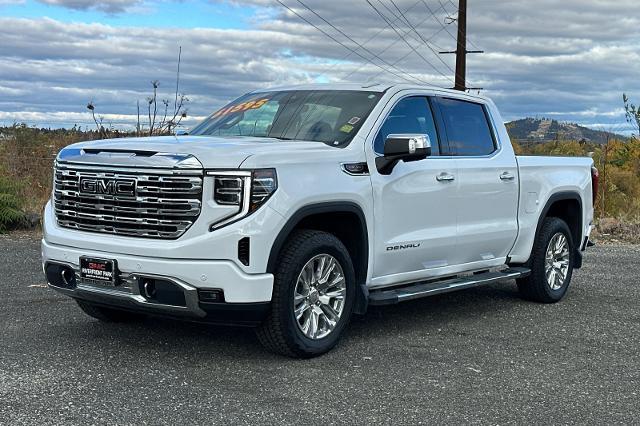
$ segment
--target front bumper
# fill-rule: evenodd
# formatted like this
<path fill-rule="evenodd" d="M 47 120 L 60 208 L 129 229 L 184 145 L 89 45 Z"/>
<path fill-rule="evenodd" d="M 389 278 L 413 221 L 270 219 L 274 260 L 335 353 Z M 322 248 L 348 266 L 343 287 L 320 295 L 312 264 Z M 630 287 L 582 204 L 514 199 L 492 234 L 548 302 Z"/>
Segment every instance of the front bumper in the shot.
<path fill-rule="evenodd" d="M 42 240 L 41 248 L 42 252 L 43 266 L 50 287 L 68 296 L 111 307 L 160 315 L 202 321 L 252 325 L 260 322 L 266 314 L 271 298 L 273 286 L 273 274 L 248 274 L 242 271 L 232 261 L 215 261 L 151 258 L 139 256 L 125 255 L 56 245 Z M 89 256 L 97 258 L 112 259 L 117 262 L 120 284 L 114 288 L 83 282 L 79 279 L 79 260 L 80 256 Z M 161 281 L 171 288 L 172 294 L 177 294 L 179 302 L 171 303 L 154 301 L 145 296 L 140 285 L 142 279 L 151 279 Z M 221 291 L 224 295 L 224 302 L 210 303 L 202 300 L 201 293 L 208 290 Z M 59 271 L 65 268 L 73 271 L 74 281 L 72 285 L 60 280 Z"/>

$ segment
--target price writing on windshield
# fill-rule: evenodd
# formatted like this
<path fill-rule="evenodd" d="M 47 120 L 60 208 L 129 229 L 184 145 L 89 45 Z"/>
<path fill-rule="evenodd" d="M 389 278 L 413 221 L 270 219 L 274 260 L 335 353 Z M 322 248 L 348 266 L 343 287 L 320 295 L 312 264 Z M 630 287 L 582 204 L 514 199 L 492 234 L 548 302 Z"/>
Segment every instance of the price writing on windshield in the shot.
<path fill-rule="evenodd" d="M 222 109 L 213 114 L 212 118 L 217 118 L 229 114 L 233 113 L 246 111 L 252 109 L 259 109 L 270 100 L 266 98 L 261 99 L 249 101 L 242 103 L 229 106 Z"/>

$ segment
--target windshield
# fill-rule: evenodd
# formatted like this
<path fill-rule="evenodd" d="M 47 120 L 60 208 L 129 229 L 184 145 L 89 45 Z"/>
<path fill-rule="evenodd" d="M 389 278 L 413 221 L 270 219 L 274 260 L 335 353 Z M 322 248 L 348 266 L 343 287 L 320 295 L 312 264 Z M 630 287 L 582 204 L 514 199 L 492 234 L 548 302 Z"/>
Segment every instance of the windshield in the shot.
<path fill-rule="evenodd" d="M 306 90 L 304 91 L 280 91 L 248 94 L 234 101 L 213 114 L 190 131 L 189 135 L 232 136 L 246 136 L 267 137 L 288 140 L 298 140 L 323 142 L 335 146 L 342 146 L 350 142 L 382 95 L 378 92 L 323 90 Z"/>

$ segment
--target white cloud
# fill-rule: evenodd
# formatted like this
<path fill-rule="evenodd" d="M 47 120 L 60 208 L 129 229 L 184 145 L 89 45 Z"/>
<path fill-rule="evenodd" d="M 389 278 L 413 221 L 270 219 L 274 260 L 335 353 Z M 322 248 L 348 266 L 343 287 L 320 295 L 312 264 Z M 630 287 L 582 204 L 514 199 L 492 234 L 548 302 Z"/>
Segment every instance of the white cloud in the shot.
<path fill-rule="evenodd" d="M 83 113 L 87 100 L 93 100 L 101 113 L 130 116 L 134 113 L 136 99 L 145 100 L 151 80 L 160 79 L 163 96 L 170 97 L 174 80 L 178 46 L 183 46 L 182 88 L 192 99 L 189 112 L 202 117 L 230 98 L 261 87 L 319 80 L 391 81 L 397 78 L 364 61 L 270 0 L 232 1 L 240 8 L 248 5 L 260 7 L 253 30 L 241 30 L 116 27 L 101 24 L 65 23 L 47 19 L 0 18 L 0 112 L 39 112 L 65 111 Z M 622 91 L 640 100 L 640 85 L 635 64 L 640 63 L 640 46 L 637 36 L 640 16 L 628 13 L 635 8 L 635 0 L 608 2 L 579 0 L 522 2 L 486 0 L 480 5 L 472 4 L 469 13 L 469 32 L 472 43 L 488 53 L 469 56 L 468 71 L 471 84 L 486 88 L 485 93 L 496 100 L 506 119 L 553 114 L 560 119 L 594 123 L 621 122 L 625 117 L 619 116 Z M 390 63 L 419 78 L 440 85 L 451 84 L 411 51 L 367 4 L 332 0 L 303 0 L 322 16 Z M 425 0 L 437 14 L 432 17 L 421 0 L 395 1 L 424 38 L 429 38 L 436 49 L 451 50 L 456 42 L 447 32 L 455 33 L 455 25 L 443 29 L 445 13 L 436 1 Z M 119 0 L 99 3 L 80 0 L 41 0 L 78 8 L 91 7 L 114 11 L 136 5 L 136 1 Z M 453 74 L 405 25 L 397 21 L 396 26 L 427 60 L 449 77 Z M 295 10 L 351 47 L 355 46 L 293 0 L 284 0 Z M 454 56 L 441 57 L 450 68 L 454 67 Z M 452 12 L 453 5 L 442 2 Z"/>
<path fill-rule="evenodd" d="M 61 0 L 37 0 L 40 2 L 45 4 L 64 7 L 77 10 L 91 10 L 89 9 L 97 10 L 109 13 L 121 13 L 132 7 L 140 4 L 142 0 Z"/>
<path fill-rule="evenodd" d="M 89 112 L 60 111 L 52 112 L 41 112 L 23 111 L 15 113 L 11 113 L 0 111 L 0 123 L 5 123 L 8 125 L 14 123 L 27 123 L 35 125 L 40 125 L 44 127 L 52 126 L 69 128 L 75 126 L 94 128 L 95 124 L 91 115 Z M 103 126 L 125 129 L 136 129 L 137 115 L 133 114 L 96 114 L 97 120 L 102 120 Z M 190 126 L 205 118 L 205 116 L 195 116 L 182 122 L 182 126 Z M 141 125 L 146 125 L 146 117 L 141 115 Z"/>

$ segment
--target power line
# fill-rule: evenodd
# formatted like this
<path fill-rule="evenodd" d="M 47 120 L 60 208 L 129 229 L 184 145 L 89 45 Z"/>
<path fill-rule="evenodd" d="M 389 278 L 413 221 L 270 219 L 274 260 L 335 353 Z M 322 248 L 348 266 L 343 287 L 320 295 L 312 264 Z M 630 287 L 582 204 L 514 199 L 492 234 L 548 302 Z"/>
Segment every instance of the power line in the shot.
<path fill-rule="evenodd" d="M 394 0 L 390 0 L 392 4 L 404 18 L 407 24 L 418 36 L 423 42 L 436 56 L 450 71 L 455 72 L 439 55 L 430 45 L 411 23 L 408 19 L 397 6 Z M 426 5 L 426 2 L 422 2 Z"/>
<path fill-rule="evenodd" d="M 354 70 L 351 71 L 341 78 L 343 80 L 347 79 L 359 71 L 368 64 L 364 63 L 359 66 Z M 377 54 L 382 54 L 401 41 L 400 39 L 396 39 Z M 379 35 L 384 32 L 385 28 L 381 28 L 371 37 L 366 41 L 363 44 L 369 43 Z M 418 5 L 422 0 L 417 0 L 413 5 L 406 9 L 404 13 L 407 13 Z M 410 55 L 413 52 L 409 52 L 409 54 L 402 56 L 401 61 Z M 397 60 L 391 63 L 396 66 L 401 60 Z M 395 16 L 394 23 L 400 20 L 400 17 Z M 372 78 L 375 78 L 383 72 L 379 72 Z M 425 18 L 420 24 L 424 23 L 426 20 Z M 411 31 L 408 31 L 404 33 L 406 35 Z M 367 81 L 371 81 L 370 77 Z M 350 52 L 347 56 L 350 56 Z M 343 60 L 347 58 L 345 57 Z M 434 36 L 430 37 L 433 38 Z"/>
<path fill-rule="evenodd" d="M 452 39 L 456 40 L 456 37 L 450 32 L 445 24 L 439 20 L 435 13 L 428 4 L 425 0 L 421 0 L 421 1 L 435 20 L 437 22 L 444 28 L 447 33 Z M 442 1 L 438 0 L 445 13 L 449 16 L 449 12 L 445 9 L 443 4 Z"/>
<path fill-rule="evenodd" d="M 280 0 L 276 0 L 279 4 L 304 21 L 322 33 L 326 36 L 346 49 L 350 51 L 358 56 L 364 60 L 381 69 L 386 72 L 390 73 L 403 80 L 411 82 L 409 78 L 387 69 L 368 58 L 342 42 L 313 23 L 284 3 Z M 408 75 L 418 81 L 423 82 L 423 81 L 414 76 Z M 396 66 L 392 68 L 397 69 Z M 405 71 L 400 70 L 401 73 Z"/>
<path fill-rule="evenodd" d="M 384 63 L 384 64 L 393 68 L 400 72 L 406 73 L 407 74 L 418 81 L 423 83 L 428 84 L 427 82 L 420 79 L 403 70 L 396 67 L 384 59 L 374 52 L 367 48 L 363 45 L 355 40 L 343 31 L 334 25 L 300 0 L 295 0 L 308 10 L 324 22 L 363 50 L 379 60 Z"/>
<path fill-rule="evenodd" d="M 483 51 L 468 51 L 466 48 L 466 12 L 465 15 L 465 20 L 464 45 L 459 33 L 457 38 L 451 34 L 446 25 L 439 20 L 429 5 L 425 0 L 421 0 L 431 15 L 440 25 L 456 42 L 457 47 L 456 52 L 457 53 L 461 51 L 466 53 L 483 53 Z M 466 82 L 473 86 L 472 82 L 466 80 L 466 60 L 464 66 L 460 67 L 459 60 L 456 58 L 456 69 L 454 73 L 458 82 L 465 81 L 464 85 L 466 89 Z M 441 0 L 438 0 L 441 6 L 444 7 Z M 449 13 L 444 8 L 445 13 Z M 445 53 L 440 50 L 440 54 Z M 389 0 L 393 3 L 394 3 L 394 0 Z M 459 16 L 455 19 L 458 20 Z M 450 68 L 451 71 L 454 71 Z"/>
<path fill-rule="evenodd" d="M 380 54 L 384 53 L 388 50 L 396 45 L 403 40 L 396 38 L 393 42 L 387 45 L 380 53 Z M 348 78 L 362 69 L 366 64 L 361 64 L 357 69 L 353 70 L 346 75 L 343 79 Z M 398 59 L 392 62 L 393 66 L 405 59 L 414 52 L 410 51 Z M 440 29 L 427 38 L 430 40 L 434 38 L 444 30 Z M 378 72 L 377 74 L 370 78 L 371 79 L 375 78 L 383 72 Z M 424 20 L 419 24 L 424 23 L 428 18 Z M 410 31 L 409 29 L 405 34 L 406 36 Z"/>
<path fill-rule="evenodd" d="M 384 28 L 382 28 L 379 30 L 373 35 L 361 44 L 365 45 L 370 42 L 372 41 L 380 35 L 384 30 Z M 417 0 L 414 4 L 407 9 L 406 8 L 405 13 L 409 12 L 411 10 L 417 6 L 421 1 L 422 0 Z M 348 52 L 341 60 L 342 61 L 346 60 L 348 57 L 352 55 L 352 52 Z M 398 16 L 395 21 L 399 20 Z M 382 53 L 384 52 L 379 52 Z"/>
<path fill-rule="evenodd" d="M 403 37 L 400 33 L 390 22 L 386 16 L 382 13 L 372 4 L 370 0 L 366 0 L 367 2 L 385 22 L 411 49 L 415 53 L 426 63 L 438 73 L 449 80 L 450 78 L 448 77 L 438 69 L 428 60 L 410 43 Z"/>
<path fill-rule="evenodd" d="M 469 53 L 485 53 L 482 51 L 473 51 L 467 50 L 467 42 L 466 38 L 467 28 L 467 0 L 459 0 L 457 23 L 457 37 L 456 42 L 457 46 L 455 51 L 441 51 L 440 54 L 448 54 L 455 53 L 456 57 L 455 83 L 454 90 L 464 91 L 474 89 L 481 90 L 481 88 L 473 88 L 467 86 L 466 73 L 466 58 Z"/>
<path fill-rule="evenodd" d="M 394 65 L 404 60 L 408 57 L 414 52 L 410 51 L 392 63 L 394 64 Z M 430 39 L 435 37 L 443 31 L 443 29 L 440 29 L 433 34 L 427 39 Z M 377 72 L 379 73 L 375 75 L 370 78 L 370 80 L 377 78 L 383 72 Z M 391 45 L 395 45 L 402 40 L 397 40 Z"/>
<path fill-rule="evenodd" d="M 424 37 L 411 22 L 402 10 L 397 5 L 394 0 L 390 0 L 390 1 L 400 15 L 400 17 L 381 0 L 377 1 L 390 13 L 395 17 L 404 21 L 410 28 L 410 29 L 405 35 L 412 31 L 416 33 L 426 46 L 430 48 L 431 45 L 441 48 L 431 41 L 435 36 L 444 30 L 451 36 L 446 26 L 442 23 L 440 21 L 434 12 L 424 0 L 419 0 L 422 2 L 436 22 L 440 25 L 441 29 L 432 36 L 426 39 Z M 441 60 L 449 70 L 456 74 L 454 70 L 443 61 Z M 402 60 L 410 55 L 408 54 L 399 59 Z M 445 8 L 445 13 L 449 13 L 446 10 Z M 437 53 L 431 49 L 436 55 Z M 455 79 L 459 79 L 457 75 Z M 419 25 L 423 23 L 423 20 Z M 376 76 L 380 74 L 379 72 Z"/>
<path fill-rule="evenodd" d="M 459 12 L 459 7 L 451 0 L 447 0 L 447 2 L 453 6 L 456 11 L 457 15 Z M 471 39 L 467 38 L 468 43 L 472 45 L 475 49 L 480 50 L 481 50 Z M 446 9 L 442 1 L 443 0 L 438 0 L 439 3 L 447 15 L 451 15 L 450 14 Z M 448 31 L 446 32 L 455 40 L 457 40 L 455 36 L 454 36 Z M 457 20 L 457 18 L 455 18 L 452 22 Z M 424 3 L 424 0 L 420 0 L 423 1 Z"/>
<path fill-rule="evenodd" d="M 408 10 L 403 13 L 403 12 L 399 10 L 400 15 L 397 14 L 388 6 L 381 0 L 378 0 L 378 3 L 384 7 L 395 19 L 394 23 L 395 25 L 395 21 L 402 21 L 406 23 L 406 18 L 405 14 L 409 11 Z M 404 35 L 406 36 L 414 31 L 412 28 L 410 28 Z M 412 36 L 411 38 L 421 44 L 421 41 Z M 441 50 L 441 48 L 434 43 L 432 41 L 431 44 Z M 426 20 L 421 21 L 419 25 L 423 24 Z M 418 4 L 422 1 L 419 0 Z M 397 5 L 395 9 L 398 9 Z M 412 26 L 409 24 L 410 27 Z"/>

